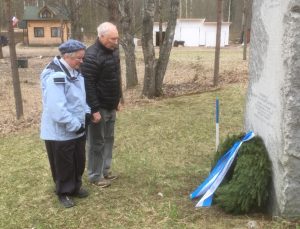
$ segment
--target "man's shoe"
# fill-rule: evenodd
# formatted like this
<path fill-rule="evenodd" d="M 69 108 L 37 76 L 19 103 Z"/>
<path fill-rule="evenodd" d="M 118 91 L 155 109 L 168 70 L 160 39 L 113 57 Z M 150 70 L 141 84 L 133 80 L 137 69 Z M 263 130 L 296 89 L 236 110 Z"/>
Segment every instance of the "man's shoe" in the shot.
<path fill-rule="evenodd" d="M 81 188 L 78 192 L 74 194 L 74 196 L 80 198 L 84 198 L 88 196 L 89 195 L 88 191 L 83 188 Z"/>
<path fill-rule="evenodd" d="M 61 195 L 59 196 L 58 197 L 58 198 L 61 204 L 66 208 L 70 208 L 74 206 L 75 206 L 75 205 L 71 198 L 66 195 Z"/>
<path fill-rule="evenodd" d="M 110 181 L 103 178 L 102 177 L 99 181 L 91 182 L 93 184 L 102 188 L 105 188 L 110 186 L 111 184 L 111 182 Z"/>
<path fill-rule="evenodd" d="M 111 172 L 106 175 L 104 175 L 104 178 L 111 181 L 116 179 L 119 177 L 117 175 L 113 174 Z"/>

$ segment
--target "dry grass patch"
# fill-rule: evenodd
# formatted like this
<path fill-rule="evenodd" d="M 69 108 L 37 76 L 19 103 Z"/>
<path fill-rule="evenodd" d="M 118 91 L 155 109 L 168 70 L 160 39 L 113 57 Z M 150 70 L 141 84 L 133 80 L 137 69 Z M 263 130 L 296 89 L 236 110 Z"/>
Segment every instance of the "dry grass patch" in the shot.
<path fill-rule="evenodd" d="M 216 207 L 201 209 L 194 209 L 195 202 L 189 200 L 189 194 L 208 175 L 214 148 L 214 105 L 216 96 L 220 98 L 220 123 L 221 139 L 225 138 L 227 134 L 241 132 L 243 128 L 244 99 L 246 88 L 247 62 L 242 61 L 242 50 L 238 48 L 226 48 L 221 51 L 220 87 L 213 89 L 212 84 L 214 49 L 184 48 L 173 49 L 165 80 L 164 90 L 165 95 L 162 99 L 150 100 L 140 98 L 144 67 L 142 60 L 141 48 L 137 50 L 139 84 L 136 88 L 125 91 L 126 108 L 118 114 L 114 162 L 114 170 L 121 175 L 109 189 L 100 189 L 89 184 L 84 175 L 84 184 L 92 194 L 85 200 L 76 199 L 76 208 L 62 209 L 53 193 L 53 186 L 48 162 L 43 143 L 39 138 L 38 131 L 41 103 L 39 80 L 39 74 L 55 53 L 55 49 L 33 48 L 34 49 L 19 48 L 18 53 L 29 57 L 29 69 L 19 69 L 24 103 L 24 119 L 16 121 L 14 117 L 14 103 L 7 52 L 6 57 L 0 65 L 1 76 L 0 87 L 0 104 L 1 108 L 0 129 L 0 184 L 0 228 L 209 228 L 213 229 L 226 228 L 247 228 L 249 221 L 255 222 L 258 228 L 296 228 L 297 223 L 283 220 L 271 220 L 263 215 L 233 216 L 225 214 Z"/>
<path fill-rule="evenodd" d="M 116 132 L 116 143 L 113 166 L 114 171 L 119 173 L 120 179 L 115 180 L 110 188 L 100 189 L 88 183 L 85 174 L 84 183 L 92 195 L 85 199 L 75 199 L 77 206 L 70 209 L 62 209 L 53 193 L 53 186 L 47 158 L 43 144 L 39 139 L 36 129 L 28 133 L 20 132 L 16 135 L 10 135 L 1 139 L 0 144 L 1 151 L 0 162 L 1 169 L 0 176 L 1 185 L 0 190 L 0 228 L 210 228 L 214 229 L 225 228 L 247 228 L 248 221 L 255 221 L 259 228 L 296 228 L 296 222 L 278 221 L 273 221 L 262 215 L 234 216 L 226 214 L 216 207 L 199 209 L 194 208 L 196 202 L 189 200 L 189 193 L 208 175 L 214 148 L 214 102 L 217 95 L 221 100 L 221 136 L 223 140 L 228 133 L 239 132 L 243 129 L 242 120 L 245 90 L 242 85 L 235 85 L 224 89 L 213 92 L 162 100 L 154 103 L 130 108 L 119 113 Z"/>

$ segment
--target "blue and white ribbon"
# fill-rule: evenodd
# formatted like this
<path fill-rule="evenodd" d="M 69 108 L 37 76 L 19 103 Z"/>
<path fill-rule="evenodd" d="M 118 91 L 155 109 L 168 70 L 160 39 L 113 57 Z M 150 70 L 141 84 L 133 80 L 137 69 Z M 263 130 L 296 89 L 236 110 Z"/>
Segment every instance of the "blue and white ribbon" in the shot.
<path fill-rule="evenodd" d="M 202 197 L 195 207 L 207 207 L 211 206 L 212 200 L 213 195 L 216 190 L 224 178 L 236 156 L 240 147 L 241 147 L 242 143 L 248 141 L 254 137 L 256 135 L 251 131 L 245 135 L 241 141 L 237 141 L 230 150 L 227 151 L 218 161 L 216 165 L 211 172 L 204 182 L 199 186 L 190 194 L 190 198 L 193 199 L 202 196 Z"/>

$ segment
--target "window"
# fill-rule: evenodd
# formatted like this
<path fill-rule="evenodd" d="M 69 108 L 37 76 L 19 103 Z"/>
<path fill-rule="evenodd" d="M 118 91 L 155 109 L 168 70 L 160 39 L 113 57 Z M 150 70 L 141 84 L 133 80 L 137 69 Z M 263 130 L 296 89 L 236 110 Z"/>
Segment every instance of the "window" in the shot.
<path fill-rule="evenodd" d="M 34 27 L 34 36 L 37 37 L 44 37 L 44 28 L 42 27 Z"/>
<path fill-rule="evenodd" d="M 41 18 L 51 18 L 51 13 L 47 10 L 43 10 L 45 11 L 41 12 Z"/>
<path fill-rule="evenodd" d="M 61 29 L 58 27 L 51 27 L 51 37 L 60 37 L 61 35 Z"/>

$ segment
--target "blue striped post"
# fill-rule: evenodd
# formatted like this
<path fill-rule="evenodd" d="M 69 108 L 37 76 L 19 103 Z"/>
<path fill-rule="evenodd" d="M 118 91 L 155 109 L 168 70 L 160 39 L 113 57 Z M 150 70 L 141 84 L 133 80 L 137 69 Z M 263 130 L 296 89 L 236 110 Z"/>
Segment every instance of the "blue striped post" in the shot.
<path fill-rule="evenodd" d="M 219 142 L 219 100 L 220 99 L 216 98 L 216 105 L 215 109 L 216 119 L 216 151 L 218 150 Z"/>

